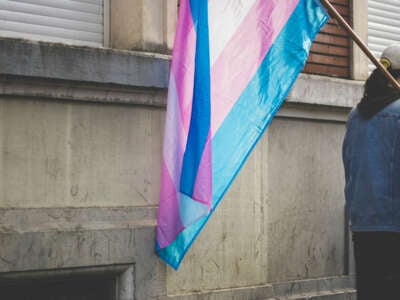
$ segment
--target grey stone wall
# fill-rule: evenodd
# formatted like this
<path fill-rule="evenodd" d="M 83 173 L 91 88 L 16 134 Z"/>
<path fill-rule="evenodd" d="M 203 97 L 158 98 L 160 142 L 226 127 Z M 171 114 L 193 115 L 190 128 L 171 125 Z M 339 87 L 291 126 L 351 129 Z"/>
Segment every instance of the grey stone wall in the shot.
<path fill-rule="evenodd" d="M 169 57 L 157 55 L 84 48 L 2 39 L 0 46 L 0 285 L 23 278 L 72 275 L 82 273 L 89 276 L 109 272 L 120 282 L 118 299 L 282 299 L 289 296 L 293 299 L 352 299 L 354 291 L 347 232 L 344 219 L 343 174 L 341 163 L 341 146 L 347 113 L 362 94 L 361 82 L 300 75 L 286 102 L 257 146 L 215 213 L 188 253 L 179 271 L 173 271 L 158 259 L 154 252 L 154 242 Z"/>

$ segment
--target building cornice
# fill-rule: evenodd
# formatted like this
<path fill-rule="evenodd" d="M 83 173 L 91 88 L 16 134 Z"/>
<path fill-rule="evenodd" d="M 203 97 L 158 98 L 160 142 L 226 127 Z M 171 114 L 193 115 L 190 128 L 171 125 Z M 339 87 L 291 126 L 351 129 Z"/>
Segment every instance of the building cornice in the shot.
<path fill-rule="evenodd" d="M 169 68 L 171 56 L 166 55 L 99 48 L 82 47 L 4 38 L 0 38 L 0 95 L 11 97 L 19 97 L 73 101 L 165 107 L 168 84 Z M 300 74 L 288 96 L 285 103 L 278 116 L 287 116 L 292 117 L 296 107 L 301 106 L 309 112 L 302 114 L 305 118 L 326 117 L 315 113 L 315 109 L 328 111 L 327 119 L 331 119 L 343 121 L 348 110 L 356 104 L 361 97 L 363 89 L 363 82 L 329 77 L 304 74 Z"/>

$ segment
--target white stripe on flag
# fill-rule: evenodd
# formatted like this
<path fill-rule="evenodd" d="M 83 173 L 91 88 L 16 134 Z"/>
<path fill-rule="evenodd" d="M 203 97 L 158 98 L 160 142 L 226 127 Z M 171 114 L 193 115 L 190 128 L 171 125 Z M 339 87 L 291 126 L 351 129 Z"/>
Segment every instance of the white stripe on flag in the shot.
<path fill-rule="evenodd" d="M 209 1 L 209 23 L 210 45 L 210 61 L 211 67 L 226 46 L 226 45 L 235 33 L 237 29 L 252 7 L 256 0 L 216 0 L 212 1 Z M 269 2 L 273 0 L 265 0 Z M 286 0 L 279 0 L 284 1 Z"/>

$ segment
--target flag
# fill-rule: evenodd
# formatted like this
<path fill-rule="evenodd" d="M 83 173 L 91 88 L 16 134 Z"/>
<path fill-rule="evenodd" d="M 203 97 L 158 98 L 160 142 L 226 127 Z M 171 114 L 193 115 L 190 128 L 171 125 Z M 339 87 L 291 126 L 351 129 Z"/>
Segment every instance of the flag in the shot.
<path fill-rule="evenodd" d="M 176 34 L 172 58 L 169 84 L 163 154 L 159 209 L 156 236 L 156 251 L 165 262 L 177 269 L 187 251 L 215 209 L 266 128 L 281 105 L 306 61 L 313 39 L 328 18 L 326 11 L 318 0 L 181 0 Z"/>

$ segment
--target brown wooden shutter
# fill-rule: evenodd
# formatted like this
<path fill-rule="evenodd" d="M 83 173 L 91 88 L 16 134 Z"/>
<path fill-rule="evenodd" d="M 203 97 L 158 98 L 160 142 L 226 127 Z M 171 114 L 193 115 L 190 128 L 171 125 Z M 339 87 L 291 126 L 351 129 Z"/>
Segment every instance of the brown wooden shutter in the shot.
<path fill-rule="evenodd" d="M 311 48 L 309 57 L 303 72 L 312 74 L 325 75 L 346 78 L 350 78 L 350 57 L 351 49 L 350 38 L 344 29 L 340 27 L 335 19 L 331 18 L 317 36 Z M 350 0 L 329 0 L 350 25 L 351 19 Z"/>

